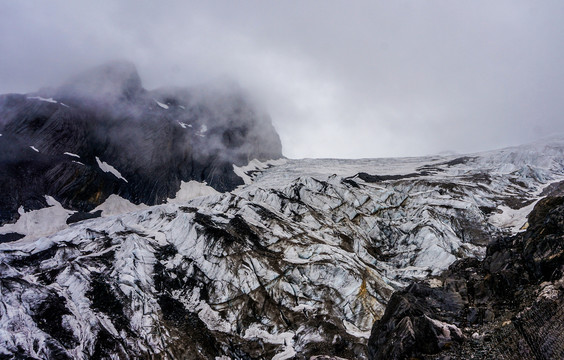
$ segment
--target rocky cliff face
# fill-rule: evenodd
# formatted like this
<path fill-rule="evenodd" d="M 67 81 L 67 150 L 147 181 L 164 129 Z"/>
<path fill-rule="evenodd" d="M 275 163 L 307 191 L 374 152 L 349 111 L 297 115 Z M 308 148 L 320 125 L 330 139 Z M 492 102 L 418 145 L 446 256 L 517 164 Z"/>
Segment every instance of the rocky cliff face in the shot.
<path fill-rule="evenodd" d="M 511 237 L 500 237 L 489 245 L 484 260 L 466 259 L 455 262 L 440 277 L 431 279 L 424 283 L 414 283 L 405 289 L 393 295 L 382 318 L 375 323 L 368 345 L 369 354 L 371 359 L 397 359 L 414 358 L 437 359 L 492 359 L 560 359 L 564 357 L 564 197 L 546 197 L 539 202 L 529 216 L 529 226 L 525 232 Z"/>
<path fill-rule="evenodd" d="M 8 358 L 44 358 L 267 359 L 348 358 L 423 356 L 451 347 L 462 357 L 470 348 L 466 327 L 493 319 L 507 320 L 497 309 L 514 309 L 497 298 L 497 292 L 557 279 L 541 278 L 551 272 L 553 262 L 562 264 L 557 247 L 535 245 L 532 234 L 549 231 L 557 241 L 562 228 L 558 221 L 542 230 L 552 211 L 536 211 L 529 218 L 529 230 L 515 238 L 507 237 L 526 227 L 527 215 L 542 196 L 556 192 L 564 175 L 564 141 L 560 140 L 468 156 L 357 160 L 284 160 L 268 163 L 256 161 L 232 169 L 245 185 L 235 191 L 200 197 L 182 203 L 161 205 L 108 217 L 77 222 L 51 236 L 4 241 L 0 246 L 0 354 Z M 518 258 L 531 258 L 531 264 L 509 271 L 502 265 Z M 437 289 L 418 284 L 407 287 L 412 281 L 432 278 Z M 418 339 L 395 348 L 397 336 L 406 338 Z M 477 330 L 476 340 L 487 344 L 485 330 Z M 60 216 L 67 220 L 70 210 L 61 208 Z M 557 317 L 559 313 L 546 312 L 547 319 Z M 501 245 L 486 246 L 500 237 Z M 513 276 L 531 271 L 528 278 Z M 415 346 L 421 338 L 427 347 Z M 486 277 L 487 273 L 508 275 Z"/>
<path fill-rule="evenodd" d="M 49 206 L 45 196 L 51 196 L 67 209 L 88 212 L 105 201 L 113 193 L 136 204 L 154 205 L 162 203 L 176 195 L 182 183 L 192 180 L 203 182 L 220 191 L 228 191 L 244 183 L 233 171 L 233 165 L 241 166 L 253 159 L 265 160 L 282 158 L 281 144 L 268 116 L 258 110 L 241 89 L 234 85 L 215 84 L 198 88 L 145 90 L 134 66 L 123 62 L 113 62 L 78 75 L 56 89 L 45 89 L 33 94 L 19 94 L 0 95 L 0 225 L 17 221 L 22 210 L 29 211 Z"/>

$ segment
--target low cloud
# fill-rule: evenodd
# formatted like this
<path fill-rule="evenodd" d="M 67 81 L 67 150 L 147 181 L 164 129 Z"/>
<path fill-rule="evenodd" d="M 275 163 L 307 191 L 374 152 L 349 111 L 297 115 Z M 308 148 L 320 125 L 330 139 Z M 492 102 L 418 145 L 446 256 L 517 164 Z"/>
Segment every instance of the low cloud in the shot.
<path fill-rule="evenodd" d="M 74 73 L 112 59 L 128 59 L 136 64 L 145 87 L 152 88 L 169 85 L 184 86 L 208 82 L 219 77 L 230 77 L 248 90 L 270 114 L 282 140 L 285 154 L 290 157 L 368 157 L 421 155 L 445 151 L 470 152 L 517 144 L 564 131 L 564 121 L 560 119 L 564 105 L 564 47 L 561 2 L 488 1 L 423 3 L 406 1 L 376 3 L 323 1 L 271 3 L 255 1 L 213 1 L 197 4 L 175 1 L 160 3 L 137 1 L 68 2 L 57 0 L 48 2 L 0 2 L 0 92 L 30 92 L 44 86 L 57 86 Z"/>

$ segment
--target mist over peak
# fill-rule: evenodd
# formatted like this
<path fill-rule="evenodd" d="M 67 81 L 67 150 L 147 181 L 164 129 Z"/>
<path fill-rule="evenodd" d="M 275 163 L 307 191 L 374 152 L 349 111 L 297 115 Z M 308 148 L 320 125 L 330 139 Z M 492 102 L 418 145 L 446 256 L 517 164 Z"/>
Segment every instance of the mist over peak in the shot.
<path fill-rule="evenodd" d="M 68 79 L 57 91 L 57 96 L 85 98 L 108 99 L 119 99 L 121 98 L 130 100 L 144 91 L 141 80 L 136 67 L 132 62 L 121 60 L 115 60 L 92 68 L 77 74 Z"/>
<path fill-rule="evenodd" d="M 263 160 L 282 158 L 281 142 L 268 114 L 257 106 L 240 86 L 233 82 L 181 88 L 166 87 L 150 91 L 143 88 L 139 74 L 132 63 L 124 61 L 112 61 L 77 74 L 58 88 L 46 88 L 34 93 L 1 95 L 0 102 L 0 152 L 1 193 L 10 194 L 0 200 L 3 211 L 0 222 L 17 220 L 19 205 L 29 210 L 46 206 L 44 195 L 50 195 L 66 207 L 76 210 L 89 211 L 111 195 L 116 194 L 134 203 L 155 204 L 174 197 L 183 182 L 193 180 L 203 182 L 220 191 L 230 191 L 244 182 L 234 171 L 233 166 L 242 166 L 254 159 Z M 33 181 L 20 181 L 31 176 Z"/>

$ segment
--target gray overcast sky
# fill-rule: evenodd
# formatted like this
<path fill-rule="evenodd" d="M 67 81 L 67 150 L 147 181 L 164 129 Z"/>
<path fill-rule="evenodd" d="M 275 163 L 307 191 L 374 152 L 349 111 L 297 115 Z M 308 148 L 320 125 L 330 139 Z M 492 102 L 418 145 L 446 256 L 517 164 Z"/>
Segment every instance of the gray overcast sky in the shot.
<path fill-rule="evenodd" d="M 346 158 L 423 155 L 445 151 L 468 152 L 519 144 L 564 131 L 564 1 L 327 1 L 118 1 L 0 0 L 0 93 L 33 91 L 43 86 L 56 85 L 80 70 L 114 59 L 128 59 L 136 64 L 146 89 L 167 85 L 192 85 L 225 76 L 235 79 L 255 96 L 269 112 L 282 139 L 285 155 L 289 157 L 337 157 Z"/>

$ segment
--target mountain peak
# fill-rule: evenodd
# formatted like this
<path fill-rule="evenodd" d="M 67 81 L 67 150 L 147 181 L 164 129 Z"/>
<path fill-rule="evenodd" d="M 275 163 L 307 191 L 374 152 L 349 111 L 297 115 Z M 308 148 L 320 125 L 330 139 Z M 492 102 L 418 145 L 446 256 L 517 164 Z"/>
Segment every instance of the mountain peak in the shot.
<path fill-rule="evenodd" d="M 140 77 L 134 64 L 124 60 L 115 60 L 87 70 L 72 77 L 57 90 L 61 96 L 70 97 L 90 98 L 110 100 L 120 98 L 131 99 L 144 90 L 141 81 Z"/>

